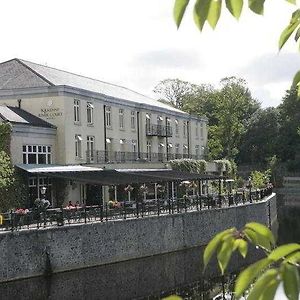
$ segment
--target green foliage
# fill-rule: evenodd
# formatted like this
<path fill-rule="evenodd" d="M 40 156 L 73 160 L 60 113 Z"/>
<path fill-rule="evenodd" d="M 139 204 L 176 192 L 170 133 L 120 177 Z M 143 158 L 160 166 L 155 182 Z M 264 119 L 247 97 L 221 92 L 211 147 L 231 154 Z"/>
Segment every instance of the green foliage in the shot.
<path fill-rule="evenodd" d="M 248 289 L 249 293 L 247 299 L 254 300 L 273 299 L 275 295 L 279 283 L 283 282 L 285 294 L 290 300 L 297 300 L 299 295 L 300 287 L 300 282 L 298 269 L 300 260 L 300 244 L 288 244 L 275 248 L 275 239 L 271 231 L 265 226 L 258 223 L 252 222 L 246 224 L 244 228 L 239 231 L 233 227 L 219 233 L 210 241 L 205 250 L 203 256 L 204 266 L 206 267 L 215 252 L 217 252 L 217 258 L 221 273 L 224 274 L 229 261 L 234 251 L 238 250 L 243 257 L 246 257 L 248 250 L 248 243 L 252 243 L 265 251 L 266 257 L 252 264 L 240 273 L 236 280 L 234 289 L 235 295 L 238 300 Z"/>
<path fill-rule="evenodd" d="M 239 147 L 239 153 L 236 160 L 240 163 L 245 163 L 249 164 L 256 163 L 265 164 L 267 158 L 271 157 L 277 153 L 278 149 L 281 145 L 277 142 L 279 134 L 280 124 L 280 117 L 279 110 L 275 108 L 269 108 L 263 109 L 259 108 L 249 119 L 249 122 L 245 126 L 246 131 L 241 140 Z"/>
<path fill-rule="evenodd" d="M 223 160 L 214 160 L 214 162 L 218 165 L 218 169 L 220 173 L 223 171 L 224 171 L 225 175 L 227 175 L 234 176 L 236 173 L 236 164 L 232 161 L 225 159 L 221 159 Z"/>
<path fill-rule="evenodd" d="M 12 184 L 14 180 L 13 177 L 14 169 L 12 168 L 9 156 L 3 151 L 0 151 L 0 189 L 6 190 L 4 189 L 6 189 Z"/>
<path fill-rule="evenodd" d="M 193 173 L 197 173 L 202 174 L 206 171 L 207 166 L 207 162 L 205 160 L 185 159 L 174 159 L 176 160 L 172 160 L 169 162 L 173 170 L 185 171 Z"/>
<path fill-rule="evenodd" d="M 9 156 L 10 152 L 10 147 L 11 129 L 11 125 L 8 123 L 1 123 L 0 121 L 0 151 L 3 151 L 6 152 Z"/>
<path fill-rule="evenodd" d="M 254 188 L 262 188 L 266 186 L 266 184 L 270 182 L 271 174 L 271 170 L 269 169 L 265 171 L 255 171 L 251 172 L 251 176 L 250 174 L 252 186 Z"/>

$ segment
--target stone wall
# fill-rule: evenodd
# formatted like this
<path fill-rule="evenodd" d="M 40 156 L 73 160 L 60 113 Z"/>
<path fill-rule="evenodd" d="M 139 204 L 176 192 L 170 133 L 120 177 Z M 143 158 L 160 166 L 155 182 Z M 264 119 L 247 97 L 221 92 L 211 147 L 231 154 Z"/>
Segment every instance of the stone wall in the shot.
<path fill-rule="evenodd" d="M 0 247 L 1 251 L 0 258 L 1 267 L 0 272 L 0 282 L 42 275 L 49 269 L 49 258 L 52 271 L 56 273 L 89 267 L 107 264 L 178 251 L 198 246 L 206 245 L 211 238 L 218 232 L 229 227 L 235 226 L 239 228 L 249 221 L 255 221 L 266 224 L 272 224 L 277 218 L 276 197 L 274 193 L 264 201 L 256 203 L 234 207 L 179 214 L 107 222 L 68 226 L 35 230 L 25 230 L 14 232 L 4 232 L 0 234 Z"/>

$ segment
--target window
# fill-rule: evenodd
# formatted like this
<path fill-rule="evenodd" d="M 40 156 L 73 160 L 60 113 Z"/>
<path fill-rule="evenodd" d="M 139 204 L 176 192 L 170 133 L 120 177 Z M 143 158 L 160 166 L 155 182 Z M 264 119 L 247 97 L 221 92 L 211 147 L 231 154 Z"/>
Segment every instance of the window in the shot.
<path fill-rule="evenodd" d="M 132 140 L 132 145 L 131 143 L 132 147 L 131 145 L 132 148 L 132 151 L 134 159 L 138 158 L 137 157 L 137 140 Z"/>
<path fill-rule="evenodd" d="M 196 132 L 196 138 L 199 138 L 199 124 L 197 121 L 195 130 Z"/>
<path fill-rule="evenodd" d="M 26 164 L 51 164 L 51 146 L 41 145 L 24 145 L 23 148 L 23 163 Z"/>
<path fill-rule="evenodd" d="M 111 127 L 111 108 L 110 106 L 106 106 L 105 110 L 106 126 L 107 127 Z"/>
<path fill-rule="evenodd" d="M 151 141 L 147 141 L 147 159 L 150 160 L 151 160 L 151 158 L 152 146 Z"/>
<path fill-rule="evenodd" d="M 201 123 L 200 126 L 200 136 L 202 140 L 204 136 L 203 131 L 203 123 Z"/>
<path fill-rule="evenodd" d="M 179 158 L 179 152 L 180 144 L 175 144 L 175 158 Z"/>
<path fill-rule="evenodd" d="M 157 123 L 158 125 L 162 125 L 163 119 L 163 117 L 162 116 L 158 116 L 157 119 Z"/>
<path fill-rule="evenodd" d="M 135 111 L 131 111 L 131 129 L 134 130 L 136 129 L 135 116 Z"/>
<path fill-rule="evenodd" d="M 179 133 L 179 123 L 177 119 L 175 119 L 175 133 L 178 137 Z"/>
<path fill-rule="evenodd" d="M 124 129 L 124 109 L 119 109 L 119 127 L 120 129 Z"/>
<path fill-rule="evenodd" d="M 195 153 L 197 160 L 200 156 L 200 149 L 199 145 L 196 145 L 195 148 Z"/>
<path fill-rule="evenodd" d="M 80 121 L 80 100 L 74 100 L 74 122 L 79 123 Z"/>
<path fill-rule="evenodd" d="M 92 103 L 91 102 L 87 102 L 87 123 L 89 124 L 93 124 L 93 111 L 94 107 Z"/>
<path fill-rule="evenodd" d="M 183 145 L 183 155 L 185 155 L 188 153 L 188 146 L 187 145 Z M 185 157 L 186 156 L 184 156 L 184 157 Z"/>
<path fill-rule="evenodd" d="M 75 157 L 77 158 L 81 158 L 82 156 L 82 149 L 81 145 L 82 147 L 81 141 L 82 143 L 82 139 L 81 135 L 75 135 Z"/>
<path fill-rule="evenodd" d="M 151 129 L 151 114 L 148 114 L 147 112 L 146 117 L 146 132 L 149 133 Z"/>
<path fill-rule="evenodd" d="M 187 133 L 187 123 L 185 120 L 183 123 L 183 136 L 186 137 Z"/>
<path fill-rule="evenodd" d="M 92 161 L 94 160 L 94 152 L 95 148 L 94 147 L 95 137 L 93 136 L 87 136 L 87 152 L 89 160 Z"/>

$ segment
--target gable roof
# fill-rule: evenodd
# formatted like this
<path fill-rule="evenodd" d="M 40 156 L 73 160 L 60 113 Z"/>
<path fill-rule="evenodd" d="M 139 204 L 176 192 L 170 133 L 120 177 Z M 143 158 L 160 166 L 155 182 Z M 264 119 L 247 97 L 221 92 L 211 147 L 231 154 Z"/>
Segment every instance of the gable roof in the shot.
<path fill-rule="evenodd" d="M 55 126 L 41 119 L 22 109 L 21 108 L 2 105 L 0 105 L 0 117 L 5 121 L 12 123 L 22 124 L 27 125 L 39 127 L 53 128 L 57 128 Z"/>
<path fill-rule="evenodd" d="M 0 89 L 7 89 L 33 87 L 58 86 L 68 86 L 101 94 L 106 96 L 138 103 L 145 104 L 184 114 L 188 114 L 180 110 L 139 93 L 125 87 L 86 77 L 65 71 L 53 68 L 35 63 L 19 59 L 13 59 L 11 60 L 0 64 Z"/>

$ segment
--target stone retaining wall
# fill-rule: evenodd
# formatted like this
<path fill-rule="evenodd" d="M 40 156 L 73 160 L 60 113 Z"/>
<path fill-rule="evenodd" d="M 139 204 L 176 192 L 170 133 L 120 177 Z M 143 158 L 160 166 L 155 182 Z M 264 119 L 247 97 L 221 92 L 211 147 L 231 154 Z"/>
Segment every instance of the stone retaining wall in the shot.
<path fill-rule="evenodd" d="M 13 232 L 4 232 L 0 234 L 0 265 L 0 282 L 8 281 L 42 275 L 49 269 L 49 259 L 52 271 L 56 273 L 89 267 L 113 263 L 176 251 L 204 245 L 219 231 L 234 226 L 241 228 L 246 222 L 255 221 L 269 225 L 277 220 L 276 195 L 274 193 L 263 201 L 256 203 L 227 208 L 191 212 L 183 214 L 179 214 L 133 219 L 78 225 L 67 225 L 63 227 L 50 228 L 35 230 L 25 230 Z"/>

